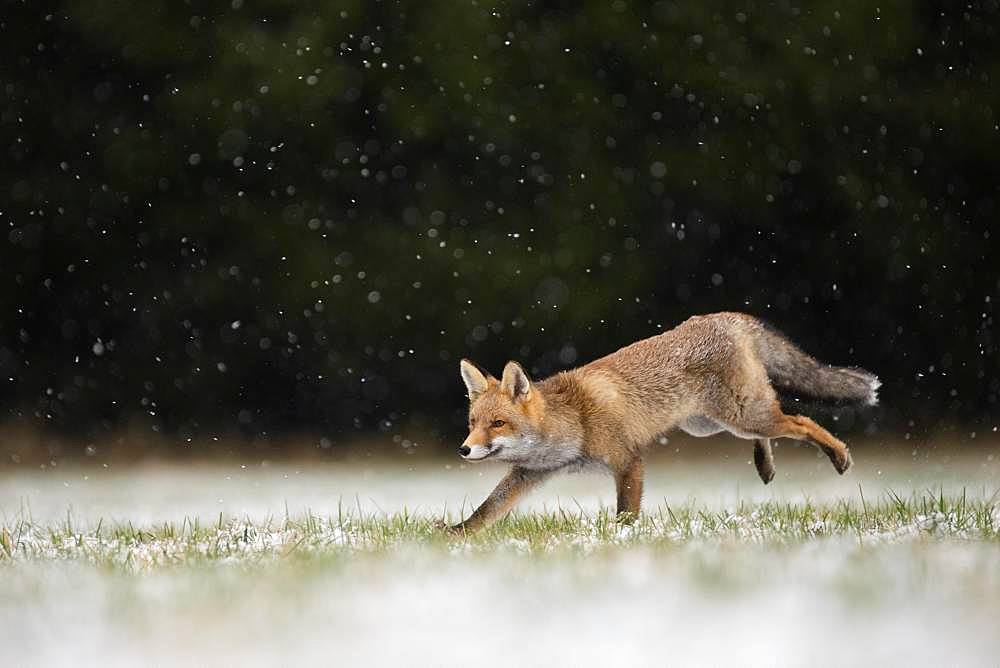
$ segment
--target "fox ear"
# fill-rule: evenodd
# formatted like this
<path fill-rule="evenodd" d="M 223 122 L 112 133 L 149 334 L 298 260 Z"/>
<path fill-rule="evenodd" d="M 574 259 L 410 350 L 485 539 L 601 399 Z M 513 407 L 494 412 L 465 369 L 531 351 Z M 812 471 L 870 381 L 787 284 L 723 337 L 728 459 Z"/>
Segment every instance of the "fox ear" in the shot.
<path fill-rule="evenodd" d="M 526 400 L 530 397 L 531 389 L 531 384 L 530 380 L 520 364 L 514 361 L 509 361 L 506 365 L 504 369 L 500 386 L 501 392 L 505 394 L 514 401 L 521 400 Z"/>
<path fill-rule="evenodd" d="M 470 402 L 474 401 L 488 389 L 491 380 L 496 381 L 486 374 L 476 365 L 467 359 L 462 359 L 460 363 L 460 374 L 466 386 Z"/>

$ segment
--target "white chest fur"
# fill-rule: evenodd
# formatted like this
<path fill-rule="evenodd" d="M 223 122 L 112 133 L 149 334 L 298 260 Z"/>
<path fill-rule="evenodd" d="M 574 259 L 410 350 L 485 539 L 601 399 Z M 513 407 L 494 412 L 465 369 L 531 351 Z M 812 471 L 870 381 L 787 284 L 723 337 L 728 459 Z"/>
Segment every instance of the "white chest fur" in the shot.
<path fill-rule="evenodd" d="M 581 456 L 581 444 L 575 441 L 565 440 L 551 440 L 527 435 L 497 437 L 494 441 L 494 445 L 500 445 L 502 449 L 496 458 L 518 464 L 525 468 L 540 470 L 545 470 L 561 468 L 577 461 Z"/>

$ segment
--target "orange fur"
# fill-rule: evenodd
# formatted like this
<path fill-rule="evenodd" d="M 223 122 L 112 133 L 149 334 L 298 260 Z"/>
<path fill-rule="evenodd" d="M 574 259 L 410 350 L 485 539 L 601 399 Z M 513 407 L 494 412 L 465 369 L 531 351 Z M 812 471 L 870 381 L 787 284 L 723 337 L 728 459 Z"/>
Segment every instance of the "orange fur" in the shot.
<path fill-rule="evenodd" d="M 723 431 L 755 441 L 755 463 L 765 484 L 775 475 L 769 439 L 783 437 L 811 442 L 827 454 L 839 474 L 852 465 L 846 445 L 807 417 L 783 414 L 769 373 L 781 380 L 782 388 L 804 388 L 814 395 L 874 403 L 878 380 L 866 371 L 823 366 L 755 319 L 739 312 L 694 316 L 672 330 L 632 344 L 581 367 L 533 383 L 517 362 L 508 362 L 499 381 L 464 359 L 460 370 L 470 396 L 470 433 L 459 452 L 468 460 L 494 459 L 511 463 L 512 470 L 470 518 L 452 529 L 471 529 L 490 523 L 510 510 L 519 496 L 557 470 L 596 466 L 609 470 L 616 479 L 619 514 L 633 519 L 640 509 L 643 473 L 642 454 L 661 434 L 678 427 L 698 436 Z M 800 382 L 797 374 L 813 374 Z"/>

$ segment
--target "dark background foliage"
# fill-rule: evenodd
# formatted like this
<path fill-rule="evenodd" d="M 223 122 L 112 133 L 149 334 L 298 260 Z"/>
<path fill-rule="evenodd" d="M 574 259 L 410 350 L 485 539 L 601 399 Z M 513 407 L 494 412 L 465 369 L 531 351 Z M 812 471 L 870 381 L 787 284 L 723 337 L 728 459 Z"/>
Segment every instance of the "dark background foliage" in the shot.
<path fill-rule="evenodd" d="M 0 187 L 0 406 L 6 416 L 90 439 L 132 423 L 182 441 L 219 433 L 255 435 L 300 431 L 326 434 L 326 445 L 366 431 L 455 433 L 465 406 L 456 361 L 466 355 L 497 372 L 508 357 L 522 360 L 536 376 L 567 368 L 674 325 L 691 314 L 731 308 L 760 315 L 827 362 L 862 365 L 883 377 L 883 408 L 858 420 L 848 412 L 841 425 L 929 432 L 950 425 L 993 430 L 1000 390 L 993 306 L 1000 288 L 996 256 L 999 49 L 997 3 L 718 2 L 714 3 L 369 1 L 320 3 L 69 0 L 61 3 L 5 2 L 0 20 Z"/>

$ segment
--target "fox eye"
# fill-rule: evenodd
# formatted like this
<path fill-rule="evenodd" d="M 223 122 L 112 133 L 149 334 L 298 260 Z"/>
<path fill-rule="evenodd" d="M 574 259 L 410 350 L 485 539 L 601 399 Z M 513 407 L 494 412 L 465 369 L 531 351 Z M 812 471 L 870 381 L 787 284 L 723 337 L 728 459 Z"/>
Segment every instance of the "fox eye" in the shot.
<path fill-rule="evenodd" d="M 497 419 L 492 422 L 491 425 L 492 428 L 498 428 L 502 427 L 506 424 L 504 420 Z"/>

